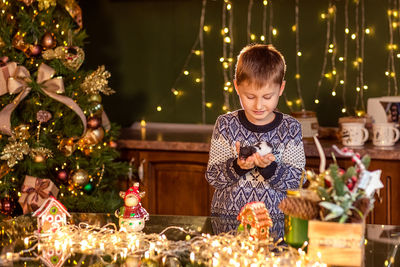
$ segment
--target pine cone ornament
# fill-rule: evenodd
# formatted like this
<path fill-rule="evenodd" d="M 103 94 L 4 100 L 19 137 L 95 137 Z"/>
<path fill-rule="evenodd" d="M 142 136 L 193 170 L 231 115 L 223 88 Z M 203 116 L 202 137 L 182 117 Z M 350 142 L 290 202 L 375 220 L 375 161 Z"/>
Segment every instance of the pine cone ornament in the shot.
<path fill-rule="evenodd" d="M 287 197 L 279 204 L 279 208 L 287 215 L 294 217 L 295 217 L 306 220 L 315 219 L 318 215 L 319 211 L 319 207 L 317 202 L 314 202 L 310 200 L 302 198 L 297 198 Z"/>

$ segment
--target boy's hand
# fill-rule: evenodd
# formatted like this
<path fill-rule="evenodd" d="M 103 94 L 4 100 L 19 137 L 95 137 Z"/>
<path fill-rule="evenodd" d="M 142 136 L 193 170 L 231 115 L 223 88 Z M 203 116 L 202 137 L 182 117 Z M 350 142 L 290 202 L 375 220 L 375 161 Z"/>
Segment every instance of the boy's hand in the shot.
<path fill-rule="evenodd" d="M 259 156 L 261 155 L 257 152 L 245 159 L 237 158 L 237 163 L 241 169 L 251 169 L 257 166 L 261 168 L 264 168 L 268 166 L 274 161 L 275 161 L 275 157 L 274 155 L 270 153 L 264 156 Z M 240 149 L 240 142 L 237 141 L 235 144 L 238 155 L 239 155 Z"/>
<path fill-rule="evenodd" d="M 275 157 L 274 155 L 270 153 L 264 156 L 260 156 L 258 152 L 256 153 L 255 153 L 251 156 L 254 156 L 254 164 L 259 167 L 262 168 L 264 168 L 268 166 L 274 161 L 275 161 Z"/>
<path fill-rule="evenodd" d="M 240 158 L 238 157 L 237 162 L 237 163 L 241 169 L 245 169 L 246 170 L 254 168 L 256 166 L 255 163 L 255 154 L 259 154 L 257 153 L 254 154 L 250 156 L 245 159 Z M 239 156 L 240 148 L 240 142 L 237 141 L 235 144 L 237 152 L 237 153 Z"/>

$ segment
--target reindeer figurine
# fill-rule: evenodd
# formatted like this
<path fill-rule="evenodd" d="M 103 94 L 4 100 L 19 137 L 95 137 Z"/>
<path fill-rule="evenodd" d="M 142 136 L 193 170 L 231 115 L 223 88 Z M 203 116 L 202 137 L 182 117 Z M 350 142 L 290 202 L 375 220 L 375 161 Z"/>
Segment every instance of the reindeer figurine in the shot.
<path fill-rule="evenodd" d="M 145 196 L 145 192 L 139 192 L 139 183 L 133 183 L 135 184 L 125 192 L 121 191 L 120 195 L 124 200 L 124 206 L 119 209 L 115 211 L 115 215 L 119 220 L 120 231 L 124 231 L 128 232 L 135 231 L 141 231 L 145 225 L 145 221 L 149 219 L 149 215 L 147 211 L 141 206 L 141 198 Z"/>

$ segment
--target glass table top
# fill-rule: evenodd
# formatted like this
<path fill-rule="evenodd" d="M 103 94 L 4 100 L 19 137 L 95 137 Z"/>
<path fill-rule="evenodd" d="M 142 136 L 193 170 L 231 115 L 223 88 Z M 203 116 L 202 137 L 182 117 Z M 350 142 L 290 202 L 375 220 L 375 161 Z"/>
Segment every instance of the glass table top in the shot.
<path fill-rule="evenodd" d="M 37 251 L 32 251 L 29 257 L 22 257 L 11 261 L 6 261 L 12 253 L 19 252 L 27 247 L 24 243 L 24 238 L 33 234 L 37 229 L 37 219 L 29 216 L 21 216 L 16 218 L 0 222 L 1 237 L 0 244 L 0 266 L 106 266 L 98 262 L 95 255 L 85 255 L 77 253 L 58 262 L 47 262 L 39 255 Z M 364 266 L 400 266 L 400 257 L 397 252 L 398 246 L 400 242 L 400 226 L 382 225 L 371 225 L 367 224 L 365 235 L 366 240 L 364 262 Z M 216 234 L 212 227 L 217 223 L 226 223 L 235 224 L 231 227 L 236 227 L 238 222 L 231 221 L 225 222 L 215 218 L 202 216 L 186 216 L 150 215 L 150 219 L 146 222 L 143 232 L 147 234 L 160 233 L 168 227 L 173 226 L 180 227 L 188 231 L 199 233 L 204 233 L 212 235 Z M 101 227 L 109 223 L 113 223 L 118 225 L 118 219 L 112 214 L 71 213 L 70 224 L 78 225 L 79 223 L 84 222 L 94 226 Z M 188 234 L 176 229 L 171 229 L 165 233 L 167 240 L 185 240 Z M 120 262 L 109 266 L 136 266 L 138 265 L 123 263 Z M 180 266 L 177 262 L 170 266 Z M 150 263 L 144 266 L 151 266 Z"/>

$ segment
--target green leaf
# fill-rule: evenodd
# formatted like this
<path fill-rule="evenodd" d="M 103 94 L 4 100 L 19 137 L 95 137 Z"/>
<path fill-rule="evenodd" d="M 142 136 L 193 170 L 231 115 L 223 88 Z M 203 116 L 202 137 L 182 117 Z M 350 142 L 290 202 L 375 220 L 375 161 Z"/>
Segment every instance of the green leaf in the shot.
<path fill-rule="evenodd" d="M 344 209 L 340 206 L 330 202 L 324 201 L 323 201 L 319 203 L 319 205 L 331 211 L 333 213 L 338 215 L 336 217 L 344 213 Z"/>
<path fill-rule="evenodd" d="M 343 214 L 339 220 L 339 223 L 345 223 L 348 218 L 348 216 L 349 215 L 345 214 L 344 215 Z"/>
<path fill-rule="evenodd" d="M 346 192 L 344 186 L 345 188 L 345 184 L 344 182 L 341 178 L 337 177 L 334 180 L 334 188 L 336 192 L 336 195 L 339 196 L 343 196 L 345 193 Z"/>
<path fill-rule="evenodd" d="M 349 167 L 344 175 L 344 179 L 345 178 L 344 180 L 347 180 L 347 179 L 357 175 L 356 168 L 354 166 L 350 166 L 352 167 Z"/>
<path fill-rule="evenodd" d="M 324 187 L 319 186 L 317 189 L 318 194 L 320 198 L 326 201 L 331 201 L 331 198 L 327 191 Z"/>
<path fill-rule="evenodd" d="M 364 165 L 367 170 L 369 166 L 371 161 L 371 157 L 368 155 L 364 155 L 361 160 Z"/>

